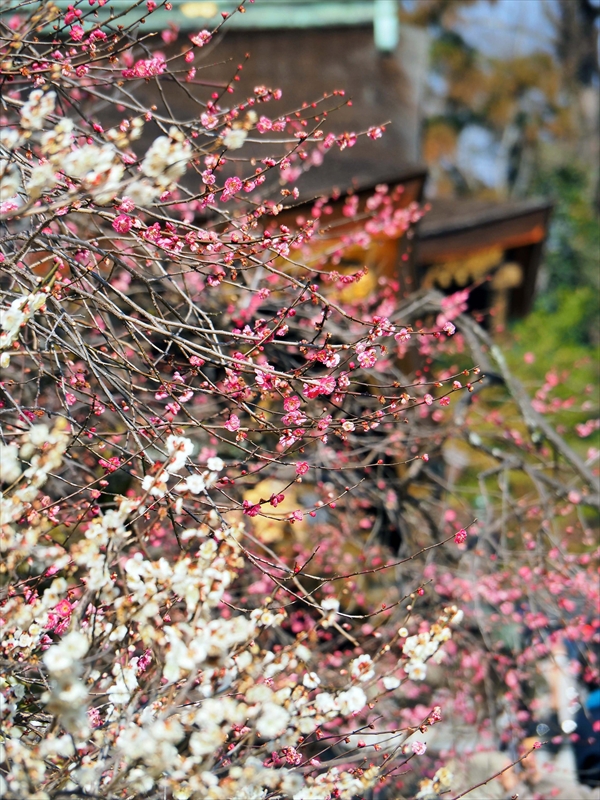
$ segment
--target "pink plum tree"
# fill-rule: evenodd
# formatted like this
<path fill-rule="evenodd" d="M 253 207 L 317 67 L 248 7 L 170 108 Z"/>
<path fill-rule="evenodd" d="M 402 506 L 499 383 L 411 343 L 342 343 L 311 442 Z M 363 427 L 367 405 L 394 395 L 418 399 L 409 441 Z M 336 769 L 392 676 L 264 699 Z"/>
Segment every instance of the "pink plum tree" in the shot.
<path fill-rule="evenodd" d="M 487 737 L 490 744 L 511 743 L 534 710 L 523 694 L 539 660 L 561 634 L 582 643 L 598 641 L 592 620 L 596 473 L 531 404 L 485 331 L 465 314 L 464 297 L 419 293 L 400 303 L 395 281 L 381 278 L 373 292 L 347 292 L 366 276 L 333 270 L 345 248 L 408 232 L 421 213 L 383 185 L 366 202 L 348 197 L 343 214 L 353 227 L 321 221 L 322 198 L 302 220 L 290 224 L 302 169 L 362 136 L 381 136 L 367 119 L 363 132 L 334 132 L 321 110 L 344 101 L 342 92 L 281 114 L 279 90 L 258 86 L 250 97 L 235 98 L 234 82 L 199 97 L 195 71 L 216 31 L 199 31 L 173 58 L 162 55 L 132 26 L 97 20 L 94 0 L 59 9 L 20 2 L 0 22 L 4 90 L 0 137 L 1 509 L 2 739 L 0 787 L 5 798 L 348 798 L 414 790 L 424 799 L 452 789 L 451 745 L 438 743 L 432 762 L 422 756 L 443 716 Z M 181 119 L 145 105 L 149 85 L 163 96 L 169 81 L 190 90 L 190 118 Z M 130 7 L 140 19 L 158 7 L 150 0 Z M 590 680 L 598 664 L 583 664 Z"/>

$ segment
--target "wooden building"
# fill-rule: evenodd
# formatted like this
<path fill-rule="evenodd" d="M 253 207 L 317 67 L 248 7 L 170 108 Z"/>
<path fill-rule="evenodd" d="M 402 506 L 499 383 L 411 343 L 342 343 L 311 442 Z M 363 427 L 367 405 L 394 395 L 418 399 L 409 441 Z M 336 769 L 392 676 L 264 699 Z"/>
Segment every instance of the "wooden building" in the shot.
<path fill-rule="evenodd" d="M 189 83 L 183 91 L 166 77 L 161 98 L 152 83 L 140 86 L 139 91 L 148 93 L 147 102 L 183 120 L 198 109 L 189 98 L 206 96 L 206 86 L 222 87 L 231 81 L 239 63 L 244 64 L 236 84 L 236 98 L 250 95 L 258 84 L 282 90 L 282 100 L 268 103 L 263 109 L 271 117 L 285 114 L 334 90 L 345 89 L 352 105 L 343 104 L 327 119 L 332 130 L 363 132 L 371 125 L 386 125 L 385 136 L 375 141 L 360 135 L 353 147 L 328 152 L 321 165 L 302 173 L 296 182 L 301 198 L 282 218 L 306 215 L 318 197 L 331 197 L 329 222 L 340 219 L 344 195 L 350 190 L 364 198 L 379 184 L 404 187 L 397 199 L 399 207 L 423 201 L 427 169 L 420 161 L 421 108 L 427 73 L 429 42 L 426 31 L 398 24 L 398 0 L 257 0 L 241 13 L 233 0 L 172 0 L 172 10 L 158 9 L 140 24 L 141 32 L 161 31 L 177 25 L 177 37 L 162 49 L 169 57 L 189 47 L 189 34 L 222 27 L 195 63 L 202 87 Z M 355 253 L 354 259 L 398 278 L 403 294 L 423 286 L 434 286 L 448 293 L 470 286 L 473 311 L 494 307 L 498 319 L 526 314 L 531 308 L 543 243 L 546 237 L 551 206 L 547 201 L 494 202 L 460 198 L 434 200 L 418 227 L 408 262 L 399 258 L 407 243 L 397 240 L 375 242 L 368 253 Z M 129 0 L 112 0 L 98 11 L 100 19 L 129 7 Z M 261 152 L 249 142 L 239 152 L 244 159 Z M 126 26 L 127 15 L 118 21 Z M 224 15 L 232 14 L 222 26 Z"/>

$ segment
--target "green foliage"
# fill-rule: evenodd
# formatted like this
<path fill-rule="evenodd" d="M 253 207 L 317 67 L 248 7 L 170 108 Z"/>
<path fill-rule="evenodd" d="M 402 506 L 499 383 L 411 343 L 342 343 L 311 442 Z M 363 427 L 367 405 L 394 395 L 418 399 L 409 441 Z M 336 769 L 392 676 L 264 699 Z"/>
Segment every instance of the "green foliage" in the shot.
<path fill-rule="evenodd" d="M 597 293 L 588 285 L 569 290 L 562 288 L 541 298 L 537 309 L 515 326 L 511 334 L 511 346 L 506 349 L 507 360 L 514 373 L 525 385 L 530 395 L 541 399 L 548 409 L 551 423 L 559 428 L 569 443 L 581 451 L 582 447 L 599 446 L 598 433 L 582 440 L 574 431 L 574 426 L 598 415 L 600 370 L 600 346 L 587 341 L 589 320 L 598 312 Z M 557 385 L 547 389 L 549 373 L 558 380 Z M 531 364 L 525 353 L 532 353 L 535 359 Z M 556 308 L 549 307 L 551 298 Z"/>
<path fill-rule="evenodd" d="M 542 171 L 536 179 L 535 192 L 552 197 L 556 203 L 551 224 L 549 239 L 546 246 L 545 264 L 548 276 L 548 284 L 538 303 L 539 307 L 547 311 L 556 310 L 565 290 L 571 291 L 575 287 L 586 287 L 591 290 L 588 301 L 583 303 L 581 310 L 590 317 L 598 312 L 598 292 L 600 285 L 599 257 L 600 253 L 600 229 L 598 218 L 589 199 L 589 177 L 582 167 L 572 164 L 565 164 Z"/>

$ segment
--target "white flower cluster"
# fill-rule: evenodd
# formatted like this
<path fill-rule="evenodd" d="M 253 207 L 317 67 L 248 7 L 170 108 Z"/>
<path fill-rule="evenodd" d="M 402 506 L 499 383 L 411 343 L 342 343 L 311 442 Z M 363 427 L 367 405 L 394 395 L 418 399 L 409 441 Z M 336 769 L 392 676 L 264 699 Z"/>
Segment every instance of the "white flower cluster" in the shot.
<path fill-rule="evenodd" d="M 8 158 L 0 155 L 0 202 L 13 198 L 18 192 L 21 186 L 21 178 L 19 170 L 16 163 Z"/>
<path fill-rule="evenodd" d="M 337 619 L 340 605 L 339 601 L 334 597 L 326 597 L 321 603 L 321 608 L 325 613 L 321 621 L 322 628 L 327 628 L 333 625 Z"/>
<path fill-rule="evenodd" d="M 26 187 L 31 199 L 35 199 L 56 186 L 58 173 L 62 173 L 78 183 L 83 190 L 93 195 L 95 201 L 101 205 L 107 205 L 117 194 L 122 184 L 125 169 L 116 147 L 111 143 L 100 145 L 89 143 L 81 146 L 76 144 L 73 120 L 64 117 L 50 130 L 43 133 L 41 139 L 41 151 L 43 158 L 31 171 Z"/>
<path fill-rule="evenodd" d="M 238 128 L 236 129 L 228 129 L 223 133 L 222 139 L 224 146 L 231 150 L 239 149 L 242 148 L 248 135 L 246 130 L 242 128 Z"/>
<path fill-rule="evenodd" d="M 442 767 L 437 770 L 432 779 L 426 779 L 420 782 L 419 792 L 415 796 L 415 800 L 437 800 L 442 792 L 446 792 L 450 790 L 453 777 L 452 772 L 446 767 Z"/>
<path fill-rule="evenodd" d="M 40 130 L 43 126 L 45 119 L 54 111 L 56 102 L 56 93 L 53 91 L 47 92 L 37 89 L 31 92 L 27 101 L 21 109 L 21 127 L 27 131 Z"/>
<path fill-rule="evenodd" d="M 40 157 L 37 164 L 24 164 L 26 175 L 25 188 L 30 200 L 35 200 L 54 189 L 61 180 L 65 189 L 88 192 L 98 205 L 106 205 L 124 190 L 135 204 L 141 206 L 150 204 L 183 175 L 192 156 L 191 145 L 176 127 L 170 128 L 168 136 L 160 136 L 150 146 L 140 166 L 142 177 L 132 180 L 125 175 L 125 165 L 120 151 L 140 136 L 144 122 L 142 117 L 137 118 L 118 129 L 111 129 L 105 133 L 107 141 L 98 145 L 88 140 L 84 145 L 78 142 L 73 121 L 69 118 L 61 118 L 50 130 L 43 130 L 45 120 L 55 107 L 56 93 L 34 90 L 21 111 L 21 133 L 11 129 L 12 137 L 3 136 L 0 142 L 3 154 L 0 158 L 0 179 L 2 183 L 2 200 L 14 197 L 21 188 L 21 173 L 11 154 L 24 138 L 39 130 Z"/>
<path fill-rule="evenodd" d="M 452 631 L 450 625 L 458 625 L 462 618 L 463 612 L 453 606 L 445 608 L 444 612 L 428 631 L 424 631 L 416 635 L 408 636 L 408 631 L 404 628 L 400 629 L 399 634 L 401 638 L 407 637 L 403 645 L 402 652 L 408 659 L 404 665 L 404 670 L 410 679 L 416 681 L 421 681 L 425 679 L 427 672 L 426 661 L 432 657 L 439 662 L 443 657 L 443 652 L 438 648 L 452 637 Z"/>
<path fill-rule="evenodd" d="M 87 732 L 87 718 L 86 714 L 88 693 L 86 688 L 79 678 L 83 669 L 81 661 L 88 651 L 90 645 L 87 638 L 82 632 L 72 631 L 61 638 L 59 643 L 50 647 L 44 654 L 43 661 L 50 675 L 50 690 L 42 695 L 41 700 L 46 704 L 47 710 L 60 718 L 61 723 L 68 732 L 82 736 Z"/>
<path fill-rule="evenodd" d="M 44 307 L 48 299 L 48 294 L 44 292 L 36 292 L 29 295 L 16 299 L 6 308 L 0 308 L 0 367 L 5 368 L 10 364 L 10 354 L 9 350 L 18 338 L 22 327 L 32 318 L 35 313 Z"/>
<path fill-rule="evenodd" d="M 171 477 L 177 477 L 186 464 L 188 459 L 193 453 L 194 446 L 189 438 L 171 435 L 167 438 L 166 447 L 170 458 L 157 473 L 146 475 L 142 481 L 142 490 L 157 498 L 164 497 L 168 490 L 168 483 Z M 194 495 L 204 493 L 212 487 L 218 478 L 218 474 L 226 466 L 220 457 L 210 457 L 207 462 L 207 469 L 199 473 L 194 473 L 179 481 L 173 488 L 180 492 L 188 492 Z"/>
<path fill-rule="evenodd" d="M 64 155 L 60 164 L 60 169 L 69 177 L 76 180 L 85 191 L 93 195 L 96 202 L 101 205 L 105 205 L 111 202 L 118 193 L 121 186 L 125 168 L 114 145 L 109 143 L 101 145 L 89 144 L 77 147 Z"/>
<path fill-rule="evenodd" d="M 286 612 L 268 597 L 253 611 L 240 611 L 229 603 L 229 593 L 244 562 L 243 526 L 228 527 L 214 509 L 195 527 L 178 532 L 183 550 L 151 556 L 136 524 L 146 513 L 142 496 L 120 498 L 114 508 L 98 510 L 60 556 L 42 538 L 43 527 L 12 536 L 12 548 L 46 568 L 44 550 L 53 551 L 53 567 L 65 573 L 27 603 L 21 595 L 9 598 L 2 611 L 7 623 L 2 649 L 6 658 L 30 659 L 41 666 L 48 688 L 41 698 L 53 720 L 38 736 L 8 729 L 5 746 L 12 758 L 5 785 L 12 792 L 24 791 L 32 775 L 38 775 L 37 785 L 45 785 L 47 771 L 80 754 L 64 782 L 64 790 L 102 795 L 110 781 L 111 791 L 131 795 L 165 791 L 175 798 L 205 797 L 209 800 L 259 800 L 271 794 L 302 800 L 324 800 L 334 795 L 345 800 L 363 794 L 381 775 L 376 765 L 355 773 L 330 769 L 306 778 L 298 766 L 306 756 L 295 748 L 328 723 L 339 720 L 343 726 L 356 727 L 355 717 L 369 707 L 367 683 L 377 680 L 376 664 L 368 654 L 359 654 L 351 663 L 343 684 L 323 689 L 324 676 L 307 670 L 312 652 L 301 640 L 305 631 L 280 649 L 261 649 L 259 642 L 282 623 Z M 59 429 L 37 424 L 19 442 L 4 445 L 17 504 L 6 506 L 8 524 L 22 516 L 50 469 L 58 471 L 69 437 Z M 449 635 L 449 626 L 457 621 L 458 612 L 449 608 L 427 634 L 407 638 L 404 655 L 424 662 Z M 194 444 L 184 436 L 170 435 L 166 441 L 166 459 L 145 489 L 151 492 L 159 475 L 165 483 L 188 466 Z M 340 601 L 331 596 L 321 602 L 322 625 L 336 625 Z M 225 463 L 214 456 L 206 463 L 205 492 Z M 66 622 L 51 644 L 46 632 L 58 613 L 67 613 Z M 269 766 L 264 757 L 280 750 L 289 760 Z M 232 744 L 239 756 L 223 761 Z M 36 486 L 24 499 L 18 491 Z M 29 460 L 32 465 L 22 473 L 20 463 Z"/>
<path fill-rule="evenodd" d="M 194 447 L 193 443 L 188 438 L 171 435 L 167 438 L 166 447 L 170 458 L 157 473 L 146 475 L 142 482 L 142 490 L 158 498 L 163 497 L 166 493 L 168 489 L 167 485 L 170 477 L 180 472 L 186 464 L 188 458 L 193 453 Z M 204 484 L 201 489 L 193 493 L 198 493 L 204 489 Z"/>
<path fill-rule="evenodd" d="M 371 766 L 358 777 L 347 772 L 340 772 L 337 768 L 333 768 L 316 778 L 309 781 L 304 789 L 293 796 L 293 800 L 328 800 L 332 797 L 338 797 L 347 800 L 362 795 L 364 791 L 375 784 L 380 774 L 379 767 Z"/>
<path fill-rule="evenodd" d="M 28 558 L 35 550 L 42 531 L 36 527 L 16 523 L 32 509 L 41 488 L 46 482 L 50 473 L 59 468 L 70 439 L 63 422 L 59 421 L 51 432 L 46 425 L 33 426 L 24 437 L 21 448 L 17 450 L 17 444 L 2 445 L 0 455 L 2 462 L 1 472 L 2 482 L 13 484 L 10 491 L 0 492 L 0 548 L 7 571 L 13 570 L 24 558 Z M 42 560 L 51 563 L 63 555 L 60 548 L 48 546 L 39 550 L 39 555 Z M 21 460 L 29 460 L 29 466 L 22 471 Z M 38 447 L 39 451 L 31 455 L 32 449 Z M 62 562 L 57 561 L 59 568 Z"/>
<path fill-rule="evenodd" d="M 157 186 L 163 189 L 167 188 L 185 173 L 187 166 L 192 154 L 191 146 L 185 139 L 184 135 L 175 127 L 171 127 L 168 136 L 160 136 L 153 142 L 141 164 L 142 173 L 146 176 L 153 179 Z M 128 195 L 132 196 L 130 187 Z"/>

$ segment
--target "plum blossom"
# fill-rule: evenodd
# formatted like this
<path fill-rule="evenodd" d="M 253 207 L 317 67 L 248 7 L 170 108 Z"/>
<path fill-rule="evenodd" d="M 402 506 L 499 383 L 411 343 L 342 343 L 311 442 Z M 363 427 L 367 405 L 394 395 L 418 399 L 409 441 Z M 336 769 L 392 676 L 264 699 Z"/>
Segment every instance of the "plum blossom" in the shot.
<path fill-rule="evenodd" d="M 149 59 L 142 59 L 136 62 L 132 68 L 128 68 L 122 71 L 123 78 L 148 78 L 160 75 L 167 69 L 167 65 L 163 56 L 159 55 Z"/>
<path fill-rule="evenodd" d="M 141 170 L 144 175 L 155 180 L 157 185 L 162 188 L 166 188 L 184 174 L 192 153 L 190 144 L 186 142 L 184 137 L 176 127 L 172 126 L 169 130 L 169 136 L 159 136 L 149 148 L 141 164 Z M 131 185 L 128 189 L 129 196 L 133 197 Z"/>
<path fill-rule="evenodd" d="M 112 220 L 112 227 L 119 233 L 124 234 L 128 232 L 131 228 L 133 221 L 130 217 L 125 214 L 120 214 Z"/>
<path fill-rule="evenodd" d="M 367 654 L 363 654 L 353 661 L 350 666 L 350 670 L 352 677 L 362 682 L 365 682 L 371 680 L 375 674 L 371 657 Z"/>
<path fill-rule="evenodd" d="M 46 118 L 54 111 L 56 100 L 56 94 L 54 91 L 44 92 L 39 89 L 35 89 L 29 96 L 28 100 L 21 109 L 21 124 L 22 128 L 32 131 L 41 129 Z"/>
<path fill-rule="evenodd" d="M 321 681 L 317 674 L 314 672 L 309 672 L 304 675 L 302 682 L 305 687 L 309 689 L 315 689 L 320 685 Z"/>
<path fill-rule="evenodd" d="M 462 530 L 457 531 L 454 537 L 454 540 L 456 544 L 463 544 L 467 539 L 467 533 L 465 529 L 460 529 Z"/>
<path fill-rule="evenodd" d="M 194 494 L 199 494 L 203 492 L 206 488 L 206 484 L 203 476 L 199 474 L 195 474 L 187 477 L 185 482 L 187 490 Z"/>
<path fill-rule="evenodd" d="M 232 432 L 237 431 L 240 427 L 240 422 L 239 417 L 235 414 L 231 414 L 229 418 L 225 423 L 224 427 L 228 430 Z"/>
<path fill-rule="evenodd" d="M 427 674 L 427 666 L 422 661 L 416 660 L 412 660 L 404 666 L 405 671 L 410 679 L 416 681 L 423 681 Z"/>
<path fill-rule="evenodd" d="M 20 476 L 22 471 L 21 465 L 19 459 L 19 447 L 15 444 L 8 444 L 0 443 L 0 483 L 10 484 L 17 480 Z"/>
<path fill-rule="evenodd" d="M 263 738 L 272 739 L 284 733 L 290 720 L 290 715 L 284 708 L 277 704 L 270 702 L 263 704 L 260 716 L 256 725 L 256 730 Z"/>
<path fill-rule="evenodd" d="M 190 36 L 190 39 L 195 46 L 201 47 L 209 43 L 212 38 L 212 34 L 208 30 L 204 29 L 198 33 Z"/>
<path fill-rule="evenodd" d="M 56 169 L 54 165 L 48 161 L 44 161 L 33 167 L 29 178 L 25 186 L 30 198 L 35 200 L 43 194 L 53 189 L 56 184 Z"/>
<path fill-rule="evenodd" d="M 212 472 L 219 472 L 223 470 L 225 466 L 224 462 L 221 458 L 216 456 L 211 456 L 207 461 L 207 469 Z"/>
<path fill-rule="evenodd" d="M 44 663 L 52 675 L 53 674 L 72 670 L 78 665 L 89 649 L 89 643 L 87 638 L 84 634 L 77 631 L 73 631 L 63 637 L 59 643 L 49 648 L 45 653 L 43 658 Z"/>
<path fill-rule="evenodd" d="M 453 323 L 449 322 L 446 322 L 443 327 L 444 332 L 449 336 L 451 336 L 455 333 L 456 329 L 456 328 Z"/>
<path fill-rule="evenodd" d="M 326 597 L 321 603 L 321 609 L 326 612 L 328 612 L 324 617 L 321 623 L 323 627 L 328 627 L 332 625 L 337 618 L 340 604 L 336 597 Z"/>
<path fill-rule="evenodd" d="M 223 144 L 230 150 L 234 150 L 242 148 L 247 137 L 247 131 L 242 128 L 227 129 L 222 137 Z"/>
<path fill-rule="evenodd" d="M 339 694 L 337 698 L 337 703 L 341 713 L 345 716 L 349 716 L 362 710 L 368 701 L 365 693 L 360 687 L 354 686 L 348 690 Z"/>
<path fill-rule="evenodd" d="M 11 162 L 5 158 L 0 158 L 0 199 L 4 201 L 15 196 L 21 187 L 21 178 L 16 163 Z"/>
<path fill-rule="evenodd" d="M 10 346 L 18 339 L 21 328 L 33 317 L 33 315 L 44 307 L 48 299 L 48 295 L 44 292 L 36 292 L 34 293 L 14 300 L 8 308 L 0 308 L 0 351 L 7 351 Z M 1 354 L 6 356 L 5 362 L 9 360 L 9 352 Z M 3 363 L 2 366 L 6 367 L 9 363 Z"/>

